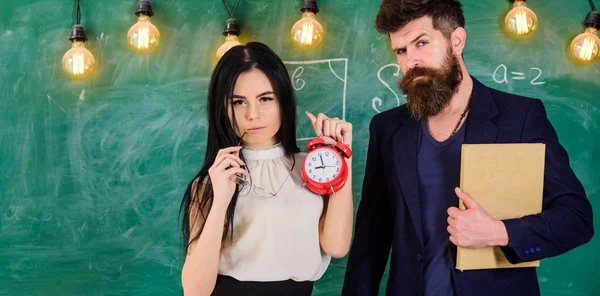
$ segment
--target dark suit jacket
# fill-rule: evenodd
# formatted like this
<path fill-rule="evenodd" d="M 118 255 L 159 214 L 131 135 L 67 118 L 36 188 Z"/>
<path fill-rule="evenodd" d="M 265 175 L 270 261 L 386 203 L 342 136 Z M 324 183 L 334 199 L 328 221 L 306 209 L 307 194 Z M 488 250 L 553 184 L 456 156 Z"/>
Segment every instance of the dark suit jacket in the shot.
<path fill-rule="evenodd" d="M 404 105 L 374 116 L 370 125 L 370 138 L 362 197 L 356 219 L 355 235 L 349 256 L 342 295 L 376 295 L 391 250 L 391 257 L 387 295 L 422 295 L 423 276 L 422 255 L 423 250 L 422 229 L 417 173 L 417 147 L 421 124 L 411 117 L 408 108 Z M 542 214 L 504 221 L 512 247 L 502 247 L 503 251 L 511 263 L 531 261 L 559 255 L 589 241 L 593 235 L 592 209 L 581 184 L 570 167 L 567 153 L 558 141 L 557 134 L 548 119 L 542 101 L 501 92 L 487 87 L 473 78 L 474 83 L 470 113 L 467 120 L 465 143 L 546 143 L 546 151 Z M 540 295 L 535 268 L 504 269 L 468 271 L 461 272 L 453 269 L 456 296 L 473 295 Z"/>

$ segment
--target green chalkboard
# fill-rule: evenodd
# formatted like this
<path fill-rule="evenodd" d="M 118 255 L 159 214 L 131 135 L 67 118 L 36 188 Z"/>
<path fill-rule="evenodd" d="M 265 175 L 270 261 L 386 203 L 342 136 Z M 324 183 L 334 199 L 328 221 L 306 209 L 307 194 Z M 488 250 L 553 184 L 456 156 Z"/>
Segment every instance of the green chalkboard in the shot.
<path fill-rule="evenodd" d="M 71 46 L 67 38 L 74 21 L 74 0 L 1 0 L 0 19 L 0 295 L 181 295 L 180 273 L 184 257 L 178 223 L 179 203 L 186 184 L 202 165 L 206 133 L 206 92 L 216 50 L 224 40 L 220 33 L 227 17 L 220 0 L 153 0 L 154 22 L 162 33 L 161 46 L 150 56 L 137 55 L 128 49 L 125 36 L 129 27 L 134 23 L 137 0 L 81 0 L 83 24 L 90 40 L 86 43 L 97 59 L 97 71 L 86 81 L 69 81 L 61 70 L 60 59 Z M 237 15 L 242 27 L 241 41 L 259 41 L 268 44 L 285 60 L 299 97 L 299 138 L 311 137 L 309 122 L 304 119 L 304 110 L 343 117 L 355 125 L 354 193 L 356 206 L 361 198 L 369 121 L 376 113 L 400 105 L 406 100 L 394 85 L 401 76 L 390 51 L 387 37 L 378 34 L 372 26 L 380 1 L 370 0 L 321 0 L 318 17 L 327 32 L 323 45 L 309 52 L 292 46 L 288 31 L 300 15 L 301 0 L 241 0 Z M 549 115 L 595 208 L 600 207 L 600 65 L 577 67 L 565 57 L 566 44 L 583 29 L 582 22 L 590 11 L 588 1 L 527 1 L 540 20 L 539 31 L 530 39 L 515 42 L 504 34 L 500 24 L 511 3 L 497 0 L 465 0 L 467 43 L 465 58 L 470 73 L 491 87 L 544 100 Z M 542 261 L 538 273 L 543 296 L 600 295 L 600 285 L 594 276 L 600 263 L 600 240 L 596 240 L 568 254 Z M 315 286 L 314 295 L 340 295 L 347 260 L 333 260 L 327 273 Z"/>

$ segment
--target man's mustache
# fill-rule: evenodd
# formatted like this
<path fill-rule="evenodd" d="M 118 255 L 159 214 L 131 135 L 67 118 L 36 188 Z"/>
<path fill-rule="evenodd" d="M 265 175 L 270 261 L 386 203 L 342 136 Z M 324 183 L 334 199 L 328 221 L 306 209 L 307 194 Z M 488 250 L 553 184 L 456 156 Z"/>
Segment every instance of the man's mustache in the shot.
<path fill-rule="evenodd" d="M 402 86 L 401 87 L 408 84 L 413 81 L 414 78 L 419 77 L 430 77 L 436 74 L 437 73 L 435 69 L 424 67 L 415 67 L 417 68 L 413 68 L 406 72 L 406 73 L 403 77 L 398 83 Z"/>

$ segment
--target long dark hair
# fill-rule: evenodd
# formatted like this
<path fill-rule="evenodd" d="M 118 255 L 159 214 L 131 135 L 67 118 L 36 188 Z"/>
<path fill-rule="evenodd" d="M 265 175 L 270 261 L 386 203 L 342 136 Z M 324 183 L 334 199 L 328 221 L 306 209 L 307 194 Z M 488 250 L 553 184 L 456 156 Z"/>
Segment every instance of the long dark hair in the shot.
<path fill-rule="evenodd" d="M 299 152 L 296 141 L 296 99 L 289 75 L 281 59 L 266 45 L 256 42 L 251 42 L 245 45 L 233 47 L 223 55 L 217 64 L 212 74 L 208 92 L 208 130 L 206 152 L 203 166 L 188 185 L 180 207 L 180 214 L 183 213 L 182 230 L 186 252 L 191 243 L 197 240 L 202 232 L 213 200 L 212 186 L 208 180 L 208 171 L 214 162 L 217 154 L 220 149 L 237 145 L 240 139 L 235 131 L 237 127 L 235 113 L 231 110 L 233 127 L 228 117 L 227 107 L 233 108 L 231 103 L 234 88 L 239 75 L 250 70 L 255 69 L 262 71 L 269 79 L 279 103 L 281 118 L 281 126 L 276 135 L 287 155 Z M 227 209 L 225 225 L 222 240 L 233 231 L 233 221 L 235 209 L 239 192 L 236 190 Z M 198 233 L 190 233 L 190 226 L 200 222 Z"/>

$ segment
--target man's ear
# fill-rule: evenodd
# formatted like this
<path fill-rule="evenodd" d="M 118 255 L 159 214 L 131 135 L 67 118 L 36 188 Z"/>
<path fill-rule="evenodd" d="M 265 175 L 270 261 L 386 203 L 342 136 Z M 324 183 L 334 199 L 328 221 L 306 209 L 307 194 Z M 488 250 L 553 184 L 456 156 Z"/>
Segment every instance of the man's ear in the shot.
<path fill-rule="evenodd" d="M 457 27 L 451 34 L 450 38 L 450 42 L 453 49 L 454 54 L 457 55 L 462 55 L 465 46 L 466 38 L 466 32 L 464 28 L 462 27 Z"/>

